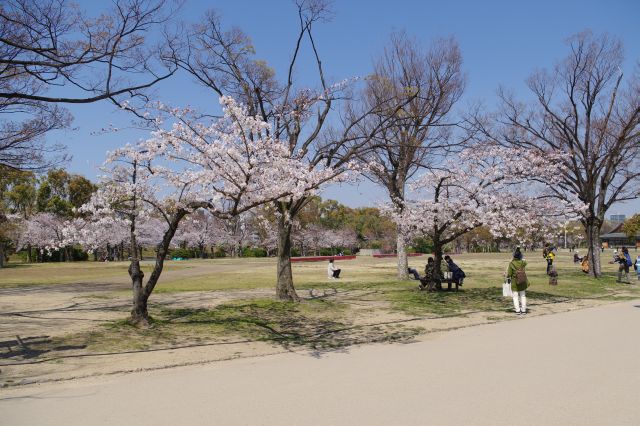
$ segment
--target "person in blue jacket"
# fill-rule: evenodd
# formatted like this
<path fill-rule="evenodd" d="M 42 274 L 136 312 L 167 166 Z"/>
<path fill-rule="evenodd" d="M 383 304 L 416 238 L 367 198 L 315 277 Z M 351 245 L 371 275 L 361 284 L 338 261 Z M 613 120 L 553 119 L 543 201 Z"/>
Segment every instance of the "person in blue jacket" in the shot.
<path fill-rule="evenodd" d="M 449 270 L 452 274 L 452 278 L 454 282 L 457 282 L 461 286 L 466 275 L 462 269 L 458 265 L 453 262 L 452 258 L 448 254 L 444 258 L 447 264 Z"/>

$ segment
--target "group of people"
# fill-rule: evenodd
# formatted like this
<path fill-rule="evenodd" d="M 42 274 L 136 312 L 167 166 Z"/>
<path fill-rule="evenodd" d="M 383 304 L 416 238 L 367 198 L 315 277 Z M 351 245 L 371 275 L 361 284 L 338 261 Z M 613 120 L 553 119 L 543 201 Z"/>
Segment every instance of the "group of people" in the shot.
<path fill-rule="evenodd" d="M 429 257 L 426 265 L 425 266 L 425 274 L 421 277 L 416 269 L 412 268 L 408 268 L 408 273 L 412 275 L 415 279 L 420 281 L 419 289 L 431 291 L 442 290 L 442 283 L 445 278 L 445 274 L 451 274 L 450 278 L 452 283 L 455 283 L 460 286 L 462 285 L 466 275 L 462 269 L 457 265 L 449 255 L 445 255 L 439 271 L 436 267 L 436 263 L 433 257 Z"/>
<path fill-rule="evenodd" d="M 574 263 L 580 263 L 582 271 L 587 274 L 589 273 L 589 260 L 587 255 L 581 257 L 579 253 L 576 249 L 573 256 L 573 259 Z"/>

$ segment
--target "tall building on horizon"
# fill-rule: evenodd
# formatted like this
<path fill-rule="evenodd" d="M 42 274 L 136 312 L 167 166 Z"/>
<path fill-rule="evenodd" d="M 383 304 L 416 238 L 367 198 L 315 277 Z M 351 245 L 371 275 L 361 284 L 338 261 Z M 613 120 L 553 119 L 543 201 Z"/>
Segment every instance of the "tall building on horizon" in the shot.
<path fill-rule="evenodd" d="M 620 223 L 624 222 L 626 219 L 626 215 L 610 215 L 610 220 L 611 222 Z"/>

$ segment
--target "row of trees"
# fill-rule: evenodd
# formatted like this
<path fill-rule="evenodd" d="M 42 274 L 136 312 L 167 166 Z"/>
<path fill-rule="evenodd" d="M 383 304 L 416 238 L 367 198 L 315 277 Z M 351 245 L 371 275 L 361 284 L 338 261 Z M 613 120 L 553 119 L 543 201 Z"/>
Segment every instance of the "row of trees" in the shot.
<path fill-rule="evenodd" d="M 79 210 L 88 201 L 98 187 L 82 176 L 69 174 L 62 169 L 53 169 L 38 179 L 30 172 L 14 172 L 14 179 L 6 179 L 0 195 L 1 210 L 10 217 L 3 236 L 2 249 L 7 255 L 10 250 L 22 250 L 27 256 L 27 261 L 74 260 L 72 253 L 77 254 L 76 246 L 82 241 L 88 241 L 82 235 L 88 232 L 87 215 Z M 293 240 L 296 251 L 302 255 L 315 254 L 329 250 L 333 254 L 345 249 L 350 250 L 361 247 L 390 247 L 395 234 L 393 223 L 376 208 L 351 209 L 333 200 L 324 201 L 319 197 L 314 197 L 304 210 L 294 227 Z M 172 247 L 192 250 L 198 257 L 215 257 L 216 252 L 234 257 L 241 256 L 246 248 L 262 248 L 265 255 L 274 255 L 277 249 L 276 218 L 268 209 L 263 207 L 226 220 L 215 217 L 204 210 L 196 211 L 182 222 L 172 242 Z M 83 248 L 92 251 L 94 259 L 121 259 L 129 257 L 129 236 L 124 222 L 105 223 L 100 236 Z M 140 246 L 152 249 L 161 241 L 163 225 L 161 217 L 154 216 L 139 224 L 138 238 Z M 97 234 L 97 228 L 91 231 Z"/>
<path fill-rule="evenodd" d="M 462 111 L 456 109 L 465 87 L 460 49 L 454 39 L 439 40 L 426 48 L 405 33 L 396 34 L 375 62 L 369 77 L 332 83 L 327 80 L 314 28 L 330 15 L 326 2 L 319 0 L 296 0 L 298 26 L 285 76 L 279 76 L 256 54 L 249 37 L 237 28 L 226 30 L 219 15 L 210 12 L 198 23 L 176 33 L 161 31 L 167 37 L 160 47 L 152 46 L 140 35 L 165 25 L 171 17 L 162 1 L 118 0 L 112 13 L 95 21 L 73 12 L 65 2 L 48 0 L 29 2 L 14 0 L 0 8 L 1 33 L 5 111 L 26 110 L 41 121 L 44 114 L 63 116 L 57 104 L 108 99 L 135 114 L 154 131 L 149 140 L 113 153 L 97 194 L 80 210 L 97 221 L 123 221 L 129 229 L 131 251 L 134 255 L 130 270 L 135 292 L 133 318 L 146 319 L 146 302 L 162 270 L 163 260 L 183 218 L 202 208 L 220 220 L 231 220 L 253 209 L 268 205 L 276 222 L 278 298 L 297 301 L 290 264 L 294 227 L 321 185 L 363 176 L 385 187 L 389 196 L 388 213 L 397 226 L 398 276 L 406 277 L 406 246 L 408 238 L 427 234 L 440 253 L 444 245 L 483 225 L 494 235 L 527 238 L 526 227 L 542 229 L 553 218 L 577 216 L 585 229 L 593 275 L 600 276 L 599 237 L 606 212 L 615 202 L 639 197 L 640 79 L 634 75 L 623 84 L 621 43 L 613 38 L 584 32 L 568 39 L 569 54 L 550 71 L 537 72 L 527 82 L 535 98 L 527 104 L 502 90 L 500 109 L 489 113 L 480 108 Z M 134 102 L 145 99 L 145 89 L 181 70 L 221 100 L 226 116 L 218 120 L 203 112 Z M 137 228 L 155 216 L 165 224 L 154 270 L 144 287 L 139 266 Z M 24 152 L 44 152 L 36 141 L 48 128 L 41 128 L 25 138 L 15 136 L 16 124 L 9 123 L 1 150 L 5 167 L 21 168 L 43 166 L 43 156 L 16 157 L 15 145 L 27 148 Z M 300 85 L 294 77 L 301 58 L 311 58 L 318 79 L 315 90 Z M 47 96 L 46 89 L 72 83 L 83 97 Z"/>

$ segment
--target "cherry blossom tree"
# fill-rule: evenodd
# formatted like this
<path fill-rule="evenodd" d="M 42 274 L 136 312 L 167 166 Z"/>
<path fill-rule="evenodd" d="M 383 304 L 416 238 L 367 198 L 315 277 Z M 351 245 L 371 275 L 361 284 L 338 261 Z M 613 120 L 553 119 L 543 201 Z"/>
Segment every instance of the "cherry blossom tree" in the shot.
<path fill-rule="evenodd" d="M 437 269 L 443 257 L 444 246 L 472 230 L 485 225 L 494 236 L 518 239 L 518 230 L 539 223 L 541 217 L 562 215 L 567 209 L 563 203 L 550 203 L 544 196 L 544 184 L 537 191 L 530 179 L 550 173 L 557 173 L 562 170 L 562 154 L 550 153 L 544 156 L 534 151 L 519 150 L 487 145 L 479 149 L 468 149 L 462 152 L 456 161 L 451 160 L 440 170 L 428 171 L 413 185 L 413 189 L 424 197 L 407 203 L 402 211 L 389 206 L 390 215 L 404 233 L 404 237 L 409 239 L 418 235 L 426 235 L 432 240 Z"/>
<path fill-rule="evenodd" d="M 242 101 L 247 107 L 250 115 L 257 115 L 270 124 L 274 138 L 286 142 L 287 153 L 290 160 L 303 162 L 304 171 L 317 178 L 299 180 L 298 189 L 291 197 L 281 198 L 273 204 L 277 214 L 278 244 L 277 281 L 276 294 L 279 300 L 299 301 L 295 290 L 291 266 L 292 232 L 296 218 L 321 185 L 345 178 L 346 173 L 355 165 L 354 158 L 372 132 L 378 131 L 378 127 L 386 124 L 388 119 L 382 121 L 365 134 L 355 131 L 357 124 L 379 106 L 375 104 L 355 114 L 339 114 L 357 79 L 349 79 L 333 84 L 327 79 L 314 31 L 318 23 L 327 20 L 330 14 L 328 1 L 323 0 L 295 0 L 297 13 L 295 38 L 292 42 L 290 60 L 285 66 L 286 74 L 279 78 L 266 61 L 256 58 L 250 38 L 238 28 L 224 29 L 219 15 L 213 12 L 207 14 L 204 22 L 192 27 L 188 34 L 187 54 L 179 61 L 179 65 L 216 96 L 232 96 Z M 316 88 L 302 87 L 295 79 L 296 69 L 304 58 L 309 58 L 317 76 Z"/>
<path fill-rule="evenodd" d="M 220 231 L 224 221 L 218 219 L 206 210 L 201 209 L 188 216 L 181 224 L 175 236 L 176 245 L 182 247 L 188 247 L 197 250 L 198 254 L 201 258 L 205 258 L 207 248 L 220 244 Z"/>
<path fill-rule="evenodd" d="M 269 256 L 277 250 L 278 244 L 278 232 L 275 221 L 267 218 L 265 212 L 259 212 L 253 217 L 252 225 L 259 245 L 267 250 L 267 255 Z"/>
<path fill-rule="evenodd" d="M 148 323 L 148 300 L 160 277 L 169 248 L 183 218 L 197 210 L 204 208 L 215 217 L 227 219 L 234 218 L 255 207 L 286 197 L 302 197 L 311 188 L 315 188 L 335 174 L 333 170 L 309 170 L 305 162 L 290 157 L 287 144 L 275 139 L 269 125 L 260 118 L 249 115 L 247 109 L 230 98 L 221 97 L 225 117 L 206 122 L 193 110 L 161 107 L 160 111 L 172 120 L 168 129 L 160 125 L 148 140 L 118 150 L 111 154 L 107 162 L 99 190 L 81 210 L 93 217 L 114 217 L 125 221 L 129 226 L 131 262 L 129 269 L 133 290 L 132 323 L 144 325 Z M 146 283 L 140 265 L 141 225 L 153 218 L 160 219 L 163 225 L 152 228 L 163 230 L 162 237 L 156 247 L 155 265 Z"/>
<path fill-rule="evenodd" d="M 104 217 L 78 218 L 66 222 L 63 231 L 65 243 L 69 245 L 81 245 L 84 249 L 93 254 L 97 260 L 99 253 L 104 253 L 106 259 L 110 257 L 112 248 L 128 244 L 129 236 L 127 222 L 119 218 L 112 216 L 102 216 Z"/>
<path fill-rule="evenodd" d="M 464 91 L 464 76 L 462 70 L 462 57 L 457 43 L 452 39 L 438 40 L 428 47 L 423 47 L 404 33 L 392 34 L 390 43 L 374 64 L 374 72 L 367 80 L 362 96 L 364 104 L 372 106 L 382 105 L 358 124 L 357 129 L 367 135 L 376 126 L 379 130 L 368 140 L 367 149 L 358 154 L 362 162 L 376 167 L 365 168 L 363 176 L 384 188 L 396 210 L 403 210 L 408 182 L 427 168 L 436 167 L 443 155 L 460 149 L 468 140 L 463 137 L 455 142 L 450 134 L 457 125 L 453 108 Z M 408 265 L 403 231 L 399 229 L 397 233 L 396 249 L 397 255 L 397 274 L 399 279 L 408 279 Z"/>
<path fill-rule="evenodd" d="M 24 248 L 30 246 L 35 247 L 41 254 L 46 251 L 48 253 L 55 251 L 64 249 L 68 244 L 64 232 L 66 221 L 63 217 L 50 213 L 38 213 L 25 221 L 23 230 L 18 241 L 18 248 Z M 68 253 L 64 250 L 65 258 L 68 258 Z"/>
<path fill-rule="evenodd" d="M 487 125 L 484 119 L 477 120 L 478 128 L 488 137 L 505 145 L 532 150 L 561 150 L 571 154 L 565 158 L 565 168 L 562 174 L 547 176 L 553 196 L 561 202 L 578 197 L 587 208 L 576 210 L 586 236 L 591 276 L 601 276 L 600 249 L 600 235 L 607 211 L 616 203 L 640 198 L 640 72 L 624 77 L 622 70 L 624 54 L 621 41 L 606 34 L 597 35 L 585 30 L 567 39 L 567 55 L 550 70 L 544 69 L 534 72 L 526 82 L 532 94 L 530 102 L 522 102 L 504 90 L 500 90 L 501 110 Z"/>

